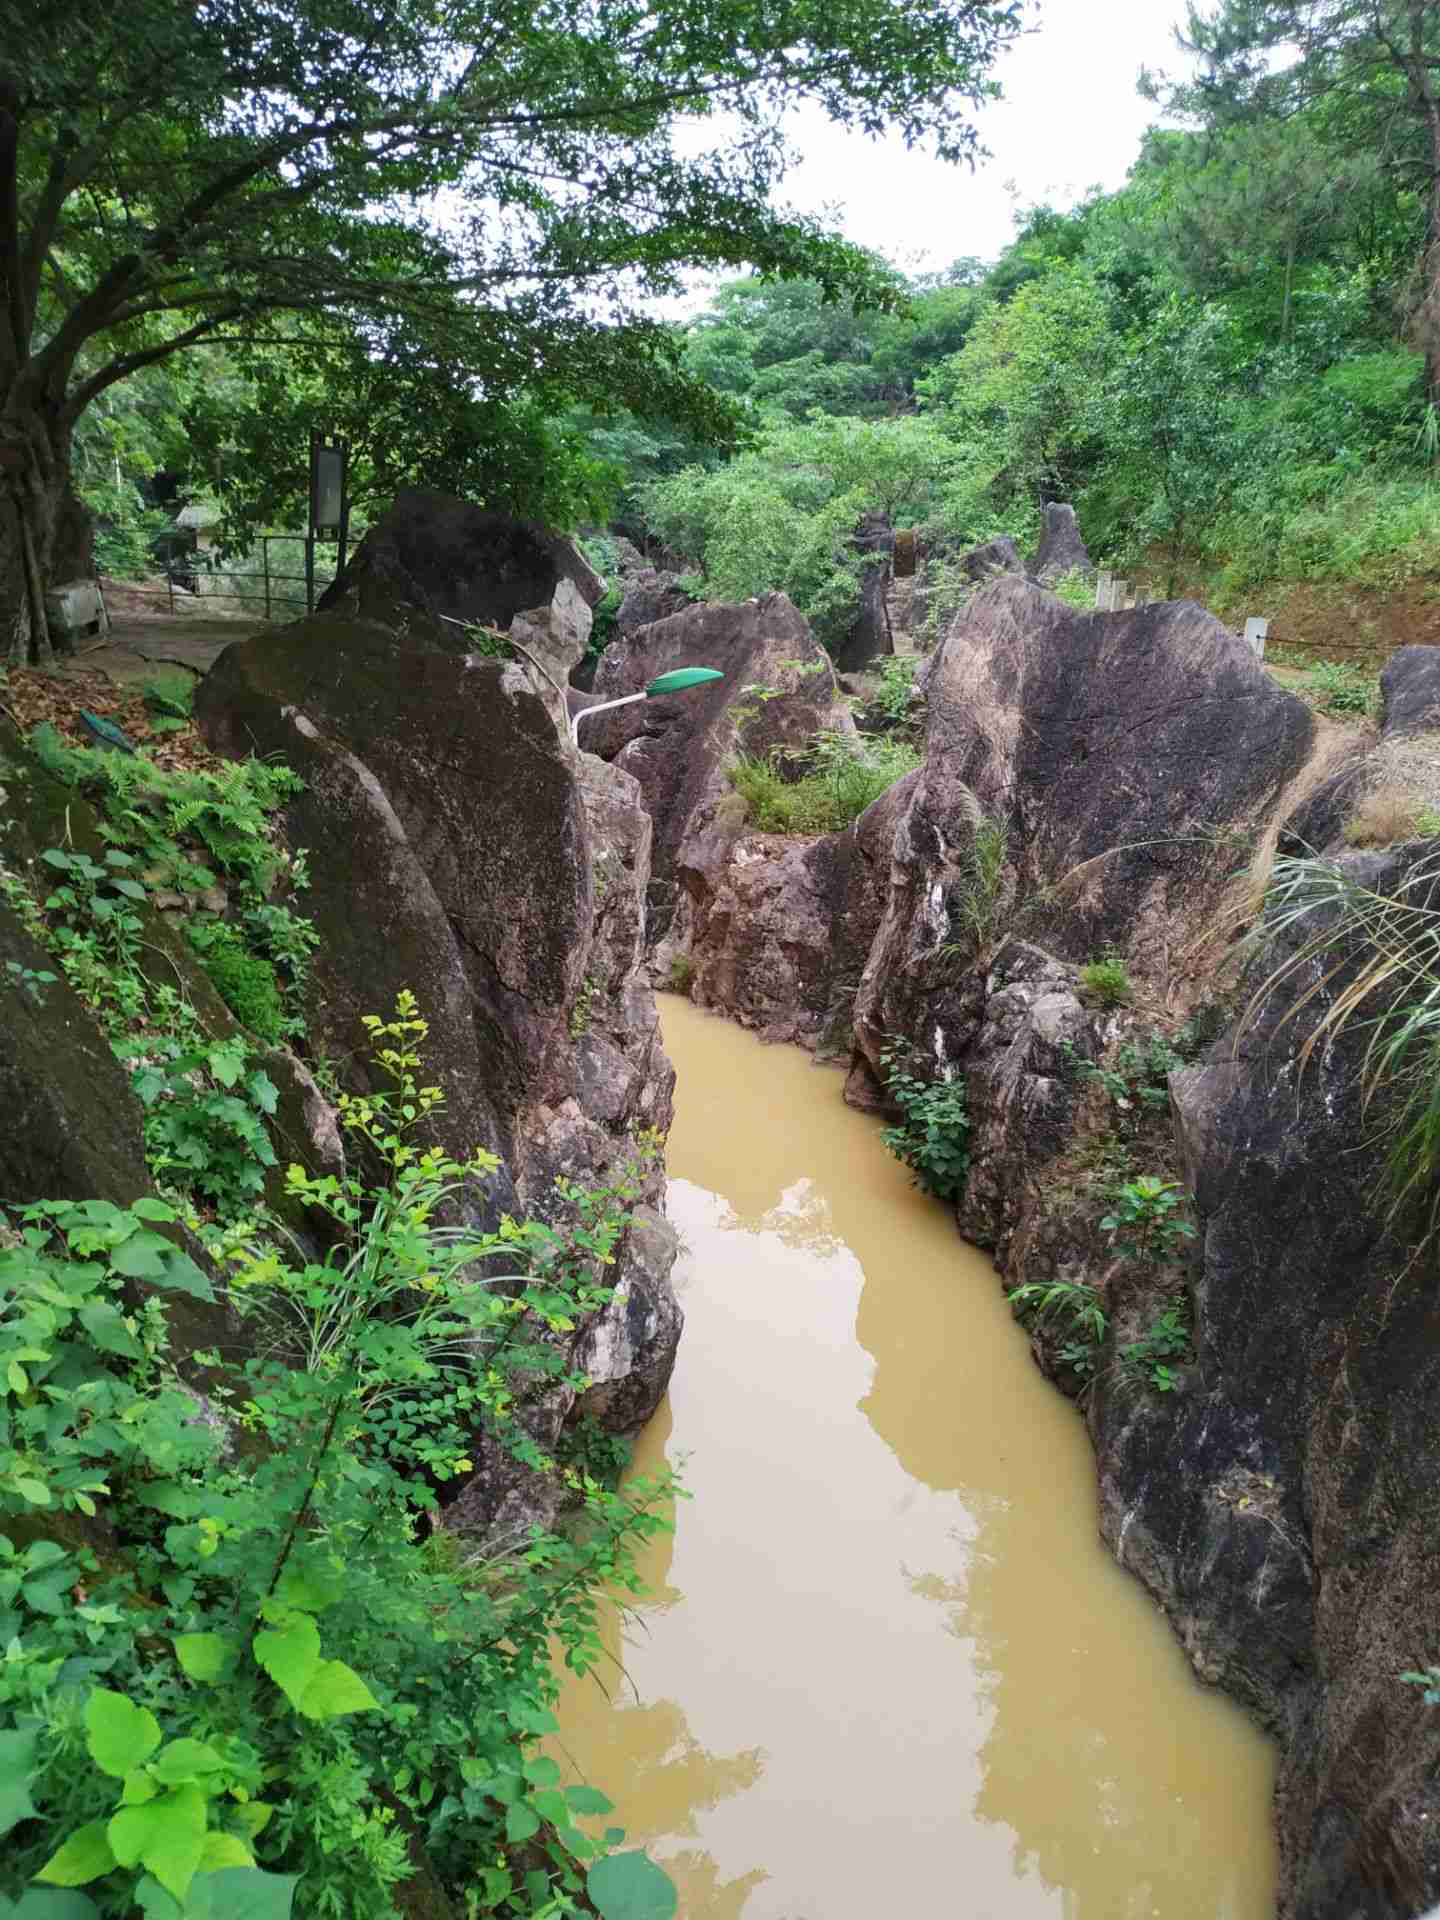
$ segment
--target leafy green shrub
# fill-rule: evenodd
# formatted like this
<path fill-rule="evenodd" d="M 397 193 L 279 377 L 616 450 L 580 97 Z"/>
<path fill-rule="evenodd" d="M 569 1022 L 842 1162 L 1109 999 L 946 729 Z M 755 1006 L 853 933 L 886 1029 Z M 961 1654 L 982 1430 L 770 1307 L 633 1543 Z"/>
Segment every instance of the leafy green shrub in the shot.
<path fill-rule="evenodd" d="M 1318 696 L 1318 703 L 1326 712 L 1366 715 L 1373 711 L 1378 699 L 1378 679 L 1344 663 L 1318 662 L 1308 670 L 1307 685 Z"/>
<path fill-rule="evenodd" d="M 919 660 L 913 655 L 893 655 L 883 658 L 880 669 L 879 686 L 870 703 L 894 727 L 912 727 L 916 720 L 916 702 L 915 683 Z"/>
<path fill-rule="evenodd" d="M 1122 1112 L 1169 1107 L 1168 1075 L 1187 1063 L 1185 1054 L 1161 1034 L 1153 1032 L 1142 1040 L 1127 1040 L 1117 1050 L 1113 1066 L 1106 1067 L 1083 1056 L 1068 1042 L 1062 1043 L 1061 1052 L 1075 1078 L 1083 1084 L 1098 1084 Z"/>
<path fill-rule="evenodd" d="M 480 1444 L 552 1470 L 515 1415 L 520 1383 L 568 1380 L 558 1335 L 605 1300 L 628 1190 L 560 1196 L 575 1225 L 507 1220 L 493 1234 L 435 1224 L 460 1187 L 496 1170 L 490 1155 L 455 1164 L 414 1137 L 441 1100 L 417 1075 L 424 1025 L 404 995 L 392 1021 L 370 1020 L 380 1091 L 345 1102 L 342 1122 L 387 1169 L 381 1185 L 291 1171 L 293 1191 L 334 1225 L 329 1257 L 292 1264 L 277 1243 L 242 1248 L 231 1295 L 261 1340 L 252 1359 L 208 1353 L 205 1403 L 169 1371 L 165 1309 L 176 1291 L 210 1301 L 209 1278 L 159 1230 L 174 1219 L 164 1204 L 44 1203 L 22 1210 L 20 1245 L 0 1248 L 0 1604 L 7 1650 L 0 1668 L 0 1901 L 36 1888 L 74 1889 L 55 1909 L 75 1919 L 395 1920 L 427 1877 L 457 1911 L 668 1919 L 675 1889 L 644 1855 L 589 1839 L 575 1822 L 611 1808 L 594 1787 L 559 1788 L 559 1768 L 537 1745 L 554 1728 L 555 1648 L 582 1674 L 601 1657 L 596 1606 L 605 1584 L 634 1585 L 633 1545 L 658 1529 L 665 1481 L 607 1491 L 582 1464 L 563 1469 L 585 1509 L 585 1524 L 564 1535 L 536 1533 L 506 1560 L 457 1565 L 416 1549 L 417 1529 Z M 90 1516 L 102 1551 L 65 1519 Z M 126 1290 L 137 1280 L 152 1291 L 137 1313 Z"/>
<path fill-rule="evenodd" d="M 823 732 L 803 755 L 737 755 L 729 770 L 732 785 L 745 802 L 749 822 L 760 831 L 796 834 L 820 834 L 844 829 L 900 779 L 920 765 L 920 754 L 905 742 L 888 737 Z M 810 769 L 799 777 L 786 777 L 796 760 Z"/>
<path fill-rule="evenodd" d="M 158 732 L 179 731 L 191 722 L 196 680 L 183 670 L 173 668 L 151 672 L 142 683 L 142 697 L 151 717 L 152 730 Z"/>
<path fill-rule="evenodd" d="M 147 1162 L 159 1180 L 204 1194 L 223 1219 L 236 1217 L 254 1205 L 263 1192 L 265 1173 L 277 1160 L 264 1121 L 276 1112 L 278 1091 L 263 1069 L 249 1067 L 249 1052 L 242 1039 L 187 1045 L 185 1040 L 171 1035 L 122 1046 L 122 1054 L 143 1048 L 147 1061 L 132 1074 L 132 1086 L 144 1109 Z"/>
<path fill-rule="evenodd" d="M 1069 570 L 1049 586 L 1048 590 L 1071 606 L 1083 611 L 1094 611 L 1096 591 L 1094 576 L 1085 569 L 1077 567 Z"/>
<path fill-rule="evenodd" d="M 1079 977 L 1081 988 L 1103 1006 L 1111 1008 L 1128 1004 L 1133 1000 L 1134 986 L 1123 958 L 1115 948 L 1107 948 L 1099 957 L 1080 967 Z"/>
<path fill-rule="evenodd" d="M 1298 1065 L 1302 1074 L 1315 1052 L 1335 1042 L 1352 1026 L 1366 1035 L 1360 1074 L 1363 1106 L 1382 1113 L 1375 1142 L 1386 1150 L 1378 1196 L 1387 1197 L 1392 1219 L 1413 1203 L 1425 1204 L 1427 1242 L 1440 1219 L 1440 972 L 1440 924 L 1430 900 L 1440 873 L 1440 851 L 1426 851 L 1410 865 L 1393 895 L 1365 886 L 1333 860 L 1315 856 L 1281 856 L 1275 863 L 1254 945 L 1283 942 L 1289 950 L 1256 991 L 1244 1019 L 1247 1025 L 1276 991 L 1315 969 L 1333 984 L 1327 1003 L 1299 1047 Z M 1306 991 L 1285 1018 L 1295 1019 L 1312 996 Z"/>
<path fill-rule="evenodd" d="M 891 1047 L 882 1054 L 886 1093 L 902 1115 L 898 1123 L 884 1129 L 881 1136 L 884 1147 L 911 1169 L 916 1183 L 933 1196 L 950 1202 L 961 1198 L 969 1165 L 968 1142 L 969 1125 L 964 1082 L 956 1078 L 925 1082 L 912 1073 L 899 1050 Z"/>
<path fill-rule="evenodd" d="M 1173 1392 L 1176 1386 L 1176 1367 L 1191 1358 L 1192 1348 L 1188 1304 L 1183 1295 L 1171 1299 L 1138 1340 L 1126 1344 L 1121 1350 L 1121 1366 L 1131 1377 L 1146 1383 L 1159 1393 Z"/>
<path fill-rule="evenodd" d="M 993 936 L 1002 895 L 1005 868 L 1009 849 L 1008 829 L 1004 821 L 977 814 L 972 824 L 972 836 L 962 876 L 952 895 L 949 910 L 952 921 L 958 918 L 964 927 L 970 943 L 976 948 L 984 948 Z M 959 949 L 948 946 L 941 950 L 948 955 Z"/>
<path fill-rule="evenodd" d="M 668 972 L 668 983 L 670 990 L 679 994 L 688 994 L 694 975 L 694 962 L 690 955 L 681 953 L 672 957 Z"/>
<path fill-rule="evenodd" d="M 1123 1184 L 1117 1192 L 1111 1212 L 1100 1220 L 1101 1229 L 1111 1235 L 1117 1252 L 1124 1258 L 1137 1261 L 1164 1260 L 1173 1257 L 1181 1241 L 1195 1236 L 1194 1226 L 1176 1216 L 1183 1193 L 1178 1183 L 1165 1181 L 1156 1176 L 1143 1175 Z"/>

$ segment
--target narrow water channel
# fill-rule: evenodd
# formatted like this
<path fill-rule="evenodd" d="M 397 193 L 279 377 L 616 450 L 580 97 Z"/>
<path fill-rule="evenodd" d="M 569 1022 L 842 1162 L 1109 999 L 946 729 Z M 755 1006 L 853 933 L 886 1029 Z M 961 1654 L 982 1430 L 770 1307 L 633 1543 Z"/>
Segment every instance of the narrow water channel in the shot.
<path fill-rule="evenodd" d="M 680 1078 L 670 1152 L 671 1214 L 686 1244 L 676 1276 L 688 1319 L 669 1399 L 637 1447 L 636 1469 L 681 1462 L 690 1499 L 644 1565 L 652 1597 L 611 1639 L 626 1672 L 569 1684 L 559 1712 L 567 1777 L 604 1785 L 631 1837 L 664 1860 L 680 1887 L 683 1920 L 1040 1920 L 1262 1920 L 1272 1911 L 1271 1750 L 1239 1711 L 1195 1681 L 1156 1608 L 1097 1542 L 1092 1458 L 1080 1419 L 1035 1370 L 988 1260 L 961 1244 L 945 1209 L 919 1195 L 881 1148 L 875 1123 L 842 1106 L 838 1075 L 668 998 L 663 1030 Z"/>

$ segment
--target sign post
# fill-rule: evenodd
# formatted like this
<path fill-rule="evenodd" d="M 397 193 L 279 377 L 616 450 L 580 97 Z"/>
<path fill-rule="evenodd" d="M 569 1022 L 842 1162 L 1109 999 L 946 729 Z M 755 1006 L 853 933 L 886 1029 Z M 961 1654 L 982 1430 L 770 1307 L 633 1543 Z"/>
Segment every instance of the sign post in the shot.
<path fill-rule="evenodd" d="M 316 539 L 335 540 L 338 544 L 337 575 L 345 566 L 349 515 L 348 482 L 348 441 L 312 430 L 310 438 L 309 525 L 306 547 L 307 611 L 315 610 L 314 548 Z"/>

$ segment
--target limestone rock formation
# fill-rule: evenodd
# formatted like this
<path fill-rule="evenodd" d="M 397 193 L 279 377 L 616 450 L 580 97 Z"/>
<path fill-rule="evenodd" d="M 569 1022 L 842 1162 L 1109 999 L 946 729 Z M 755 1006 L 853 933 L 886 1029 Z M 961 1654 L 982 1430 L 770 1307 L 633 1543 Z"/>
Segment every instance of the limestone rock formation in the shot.
<path fill-rule="evenodd" d="M 1052 585 L 1069 573 L 1078 572 L 1088 575 L 1093 572 L 1092 562 L 1080 532 L 1073 505 L 1051 502 L 1044 507 L 1040 542 L 1029 569 L 1032 578 L 1044 585 Z"/>
<path fill-rule="evenodd" d="M 851 544 L 862 563 L 856 612 L 845 637 L 834 653 L 838 670 L 848 673 L 863 672 L 877 660 L 894 651 L 888 608 L 888 593 L 892 578 L 895 535 L 892 523 L 884 513 L 873 513 L 863 516 Z"/>
<path fill-rule="evenodd" d="M 632 774 L 654 826 L 654 890 L 651 901 L 650 944 L 687 937 L 689 900 L 706 893 L 744 827 L 744 811 L 725 773 L 736 751 L 759 755 L 805 747 L 822 727 L 853 733 L 854 721 L 838 690 L 830 660 L 814 640 L 804 619 L 784 595 L 772 594 L 742 603 L 697 605 L 645 627 L 607 649 L 596 677 L 595 694 L 608 700 L 639 691 L 660 674 L 682 666 L 712 665 L 726 678 L 681 694 L 649 700 L 601 717 L 584 730 L 586 749 Z"/>
<path fill-rule="evenodd" d="M 1310 759 L 1315 723 L 1303 703 L 1270 680 L 1241 642 L 1203 609 L 1181 602 L 1113 615 L 1083 614 L 1023 579 L 1009 575 L 980 590 L 955 622 L 927 674 L 928 715 L 925 766 L 896 835 L 890 900 L 856 1000 L 856 1038 L 873 1069 L 887 1033 L 945 1030 L 956 968 L 934 969 L 937 950 L 964 938 L 978 827 L 1007 837 L 1009 885 L 1024 874 L 1024 937 L 1078 965 L 1111 944 L 1166 977 L 1166 992 L 1183 989 L 1188 939 L 1217 909 L 1236 866 L 1232 835 L 1249 830 L 1275 808 Z M 989 905 L 998 926 L 1007 903 L 1002 895 Z"/>
<path fill-rule="evenodd" d="M 680 576 L 672 572 L 646 567 L 626 575 L 624 581 L 625 593 L 615 617 L 616 639 L 627 639 L 642 627 L 685 610 L 692 602 L 693 597 L 677 583 Z"/>

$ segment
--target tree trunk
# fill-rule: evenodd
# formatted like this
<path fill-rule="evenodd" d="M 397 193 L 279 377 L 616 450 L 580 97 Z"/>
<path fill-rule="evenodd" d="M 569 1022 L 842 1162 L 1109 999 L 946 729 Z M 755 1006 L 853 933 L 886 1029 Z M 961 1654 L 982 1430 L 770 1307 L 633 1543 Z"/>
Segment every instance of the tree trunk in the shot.
<path fill-rule="evenodd" d="M 45 610 L 45 592 L 62 581 L 89 577 L 93 569 L 90 518 L 71 485 L 69 437 L 35 416 L 20 421 L 0 415 L 0 660 L 20 665 L 48 660 L 62 643 L 51 633 Z"/>

